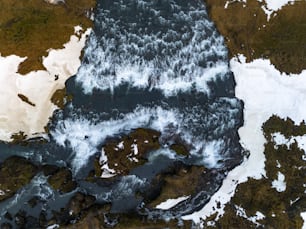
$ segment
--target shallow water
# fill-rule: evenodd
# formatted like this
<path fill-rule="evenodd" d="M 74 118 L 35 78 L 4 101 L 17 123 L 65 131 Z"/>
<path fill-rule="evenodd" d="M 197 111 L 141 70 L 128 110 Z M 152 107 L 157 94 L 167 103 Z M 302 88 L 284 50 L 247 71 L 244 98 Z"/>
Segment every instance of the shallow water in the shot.
<path fill-rule="evenodd" d="M 96 196 L 99 202 L 112 202 L 112 212 L 123 212 L 141 206 L 141 200 L 135 198 L 135 191 L 147 189 L 151 180 L 156 174 L 177 161 L 190 165 L 202 165 L 211 169 L 212 173 L 203 179 L 203 190 L 189 199 L 167 211 L 142 209 L 143 213 L 153 217 L 176 217 L 196 210 L 203 206 L 220 185 L 227 171 L 239 163 L 242 158 L 242 150 L 237 133 L 238 128 L 242 125 L 242 103 L 234 95 L 235 84 L 232 73 L 228 69 L 227 51 L 223 40 L 208 17 L 203 2 L 199 0 L 132 0 L 128 1 L 118 0 L 99 0 L 95 15 L 95 27 L 87 42 L 83 61 L 77 75 L 71 78 L 66 84 L 68 93 L 73 95 L 73 100 L 61 111 L 56 112 L 50 126 L 50 134 L 46 137 L 49 141 L 44 144 L 33 142 L 26 146 L 13 146 L 1 143 L 1 160 L 12 155 L 24 155 L 38 164 L 46 163 L 70 167 L 79 183 L 79 190 Z M 109 137 L 119 136 L 139 127 L 156 129 L 162 133 L 160 138 L 163 148 L 157 152 L 152 152 L 148 163 L 131 171 L 130 175 L 118 178 L 116 182 L 105 184 L 90 184 L 84 180 L 93 165 L 93 158 L 101 152 L 101 147 Z M 44 205 L 47 212 L 65 205 L 72 194 L 61 195 L 49 189 L 45 178 L 39 177 L 14 197 L 0 204 L 1 214 L 18 209 L 29 210 L 24 203 L 38 193 L 45 201 Z M 191 156 L 187 158 L 175 156 L 168 147 L 176 138 L 180 138 L 190 149 Z M 40 188 L 39 193 L 35 188 L 38 182 Z"/>

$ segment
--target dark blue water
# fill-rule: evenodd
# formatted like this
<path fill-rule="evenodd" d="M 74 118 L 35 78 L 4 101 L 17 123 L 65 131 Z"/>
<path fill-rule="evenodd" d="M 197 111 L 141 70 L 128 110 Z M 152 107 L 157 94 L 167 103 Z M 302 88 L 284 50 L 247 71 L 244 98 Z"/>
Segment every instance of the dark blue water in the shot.
<path fill-rule="evenodd" d="M 242 124 L 242 103 L 234 95 L 234 78 L 228 67 L 227 51 L 223 40 L 208 17 L 204 4 L 201 0 L 99 0 L 95 14 L 95 27 L 86 44 L 85 53 L 79 73 L 66 82 L 68 94 L 73 95 L 73 100 L 61 111 L 57 111 L 49 125 L 50 133 L 46 143 L 33 142 L 25 146 L 1 144 L 0 161 L 12 155 L 23 155 L 37 164 L 54 164 L 71 168 L 79 185 L 78 190 L 96 196 L 99 203 L 112 203 L 112 212 L 123 212 L 133 209 L 150 217 L 165 218 L 177 217 L 200 209 L 217 189 L 228 171 L 241 162 L 243 154 L 237 131 Z M 128 176 L 120 177 L 111 182 L 103 181 L 95 184 L 85 181 L 86 176 L 93 167 L 93 159 L 100 155 L 101 149 L 107 138 L 127 134 L 132 130 L 140 127 L 154 129 L 161 132 L 160 141 L 164 147 L 159 153 L 160 157 L 155 157 L 146 164 L 133 170 Z M 166 211 L 148 209 L 142 204 L 142 200 L 135 197 L 135 192 L 149 189 L 151 180 L 159 173 L 178 161 L 186 165 L 200 165 L 208 168 L 209 172 L 200 178 L 201 187 L 195 195 L 171 209 Z M 26 202 L 38 193 L 46 201 L 41 205 L 48 213 L 65 205 L 73 193 L 62 195 L 50 189 L 44 176 L 38 175 L 33 182 L 15 196 L 0 204 L 1 214 L 8 210 L 13 213 L 24 208 L 29 214 L 38 215 L 35 211 L 29 212 Z M 178 137 L 190 150 L 190 157 L 185 158 L 177 156 L 168 148 Z"/>

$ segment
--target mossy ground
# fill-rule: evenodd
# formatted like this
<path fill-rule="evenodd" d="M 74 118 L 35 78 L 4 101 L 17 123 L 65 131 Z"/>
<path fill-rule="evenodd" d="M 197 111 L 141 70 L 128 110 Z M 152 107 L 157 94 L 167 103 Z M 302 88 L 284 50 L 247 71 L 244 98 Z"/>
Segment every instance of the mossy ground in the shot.
<path fill-rule="evenodd" d="M 70 192 L 75 189 L 77 185 L 75 181 L 73 180 L 72 176 L 72 172 L 67 168 L 66 168 L 62 167 L 64 168 L 59 168 L 54 174 L 50 175 L 48 179 L 48 182 L 53 189 L 56 190 L 60 191 L 61 193 L 65 193 Z"/>
<path fill-rule="evenodd" d="M 155 179 L 159 179 L 162 184 L 160 194 L 157 198 L 149 203 L 149 206 L 153 208 L 158 204 L 165 201 L 169 199 L 175 199 L 183 196 L 187 196 L 195 194 L 197 190 L 196 190 L 199 185 L 199 179 L 203 174 L 205 172 L 205 168 L 200 166 L 183 166 L 183 165 L 173 169 L 175 171 L 170 171 L 165 174 L 161 174 Z"/>
<path fill-rule="evenodd" d="M 66 193 L 71 191 L 75 189 L 77 185 L 75 181 L 73 180 L 71 171 L 67 168 L 60 168 L 56 166 L 52 165 L 48 165 L 38 166 L 34 164 L 30 161 L 25 158 L 17 156 L 13 156 L 8 158 L 0 164 L 0 201 L 4 200 L 11 197 L 20 189 L 26 185 L 29 184 L 33 177 L 40 172 L 44 172 L 44 175 L 48 177 L 48 181 L 50 185 L 53 189 L 58 191 L 62 193 Z"/>
<path fill-rule="evenodd" d="M 98 209 L 91 210 L 87 213 L 85 217 L 78 222 L 74 224 L 63 226 L 59 228 L 80 229 L 78 228 L 87 229 L 99 228 L 104 229 L 105 228 L 124 229 L 191 229 L 192 221 L 184 221 L 184 223 L 180 225 L 177 220 L 172 220 L 168 222 L 161 220 L 148 220 L 144 217 L 139 217 L 128 215 L 113 215 L 114 219 L 118 220 L 118 224 L 112 227 L 106 224 L 105 217 L 104 218 L 106 212 L 102 210 Z"/>
<path fill-rule="evenodd" d="M 84 209 L 81 207 L 78 217 L 78 221 L 74 224 L 61 224 L 60 228 L 78 229 L 79 228 L 85 229 L 98 228 L 105 229 L 103 228 L 126 229 L 161 229 L 165 228 L 170 229 L 190 229 L 192 224 L 191 221 L 185 221 L 182 225 L 176 220 L 171 220 L 168 222 L 161 220 L 149 220 L 144 216 L 140 216 L 133 214 L 115 214 L 109 213 L 109 207 L 107 204 L 106 206 L 92 205 L 91 206 L 85 205 Z"/>
<path fill-rule="evenodd" d="M 262 126 L 267 140 L 265 147 L 265 154 L 266 158 L 265 167 L 267 176 L 259 180 L 250 179 L 245 183 L 239 184 L 234 196 L 225 208 L 225 213 L 216 224 L 216 228 L 254 228 L 257 226 L 244 218 L 237 215 L 237 206 L 244 209 L 248 217 L 254 216 L 258 211 L 265 215 L 264 219 L 257 221 L 266 228 L 302 228 L 303 222 L 300 213 L 306 211 L 306 204 L 305 189 L 304 185 L 306 181 L 306 163 L 303 159 L 304 151 L 298 148 L 296 141 L 288 147 L 284 145 L 276 147 L 271 136 L 274 133 L 279 132 L 288 137 L 293 136 L 306 135 L 306 127 L 303 121 L 300 125 L 295 125 L 291 119 L 283 120 L 276 116 L 273 116 Z M 278 171 L 285 175 L 286 189 L 282 192 L 278 192 L 272 185 L 272 181 L 276 179 Z"/>
<path fill-rule="evenodd" d="M 187 156 L 189 155 L 189 151 L 186 146 L 185 146 L 182 144 L 174 144 L 170 146 L 170 149 L 176 152 L 178 155 Z"/>
<path fill-rule="evenodd" d="M 62 89 L 56 90 L 54 94 L 53 94 L 51 98 L 51 102 L 57 106 L 58 108 L 63 109 L 64 109 L 64 107 L 67 102 L 72 100 L 72 96 L 71 95 L 67 95 L 66 88 L 64 88 Z"/>
<path fill-rule="evenodd" d="M 26 98 L 26 96 L 22 94 L 18 94 L 18 97 L 24 102 L 30 105 L 31 106 L 35 106 L 33 107 L 37 106 L 29 100 L 27 96 Z"/>
<path fill-rule="evenodd" d="M 12 135 L 11 137 L 12 141 L 11 143 L 14 144 L 26 144 L 27 136 L 24 132 L 21 131 L 21 132 L 13 134 Z"/>
<path fill-rule="evenodd" d="M 157 131 L 143 128 L 139 128 L 134 130 L 127 135 L 117 138 L 113 139 L 109 139 L 103 147 L 103 149 L 108 159 L 109 168 L 115 170 L 117 174 L 123 175 L 127 175 L 132 169 L 143 164 L 147 162 L 147 154 L 152 151 L 157 150 L 161 147 L 159 140 L 161 133 Z M 177 142 L 169 147 L 179 155 L 184 156 L 188 156 L 189 152 L 186 146 L 181 143 Z M 95 162 L 95 176 L 100 177 L 102 172 L 101 165 L 98 159 Z M 137 145 L 137 153 L 136 155 L 134 149 Z"/>
<path fill-rule="evenodd" d="M 14 156 L 5 160 L 0 166 L 0 191 L 1 189 L 0 201 L 1 201 L 13 196 L 18 190 L 30 182 L 31 180 L 36 174 L 38 170 L 37 166 L 36 166 L 32 163 L 26 159 L 21 157 L 15 156 Z"/>
<path fill-rule="evenodd" d="M 133 131 L 128 135 L 116 139 L 110 140 L 103 146 L 104 151 L 108 159 L 108 164 L 110 168 L 115 170 L 117 174 L 123 175 L 127 175 L 132 169 L 143 164 L 147 161 L 146 154 L 153 150 L 156 150 L 160 148 L 159 138 L 160 134 L 159 132 L 154 130 L 140 128 Z M 96 161 L 95 165 L 95 171 L 97 177 L 101 176 L 101 165 Z M 134 148 L 137 144 L 137 154 L 135 154 Z M 119 146 L 122 141 L 122 147 Z"/>
<path fill-rule="evenodd" d="M 64 43 L 68 42 L 72 34 L 74 34 L 74 26 L 80 25 L 85 29 L 92 26 L 92 21 L 86 15 L 95 5 L 95 0 L 67 0 L 63 3 L 56 5 L 50 4 L 43 0 L 0 0 L 0 52 L 2 56 L 6 56 L 14 54 L 22 57 L 27 56 L 28 58 L 20 65 L 19 70 L 20 74 L 25 74 L 31 71 L 44 69 L 42 62 L 42 57 L 47 55 L 47 50 L 62 48 Z"/>
<path fill-rule="evenodd" d="M 226 44 L 229 49 L 230 57 L 240 54 L 244 54 L 249 62 L 258 58 L 265 58 L 270 59 L 272 64 L 276 66 L 276 68 L 282 72 L 291 73 L 299 73 L 306 68 L 306 46 L 304 45 L 306 38 L 306 16 L 305 12 L 306 6 L 306 1 L 294 1 L 296 3 L 285 6 L 274 16 L 267 23 L 267 16 L 262 9 L 263 4 L 256 0 L 247 0 L 246 3 L 242 2 L 234 1 L 228 5 L 227 9 L 223 8 L 228 0 L 205 0 L 209 14 L 220 32 L 225 38 Z"/>
<path fill-rule="evenodd" d="M 291 119 L 283 120 L 276 116 L 272 116 L 262 127 L 267 141 L 265 148 L 266 161 L 265 165 L 267 176 L 259 180 L 251 179 L 245 183 L 238 185 L 235 195 L 225 207 L 225 214 L 214 225 L 218 228 L 257 228 L 255 224 L 244 218 L 237 215 L 237 206 L 244 209 L 247 217 L 254 216 L 257 210 L 265 215 L 264 219 L 257 221 L 266 228 L 301 228 L 303 223 L 300 213 L 306 210 L 305 186 L 306 165 L 302 158 L 305 152 L 298 148 L 297 143 L 293 143 L 290 147 L 284 146 L 275 147 L 271 134 L 279 131 L 287 138 L 306 134 L 306 126 L 304 122 L 297 126 Z M 226 43 L 229 49 L 230 57 L 243 53 L 247 58 L 247 62 L 259 58 L 265 58 L 270 59 L 272 64 L 281 72 L 292 73 L 299 73 L 306 68 L 306 48 L 304 44 L 306 39 L 306 16 L 305 12 L 306 6 L 306 1 L 297 1 L 292 5 L 285 6 L 267 22 L 267 16 L 261 8 L 264 3 L 256 0 L 248 0 L 244 2 L 232 1 L 225 10 L 226 0 L 205 0 L 210 15 L 220 32 L 225 38 Z M 283 193 L 272 188 L 272 181 L 276 179 L 278 171 L 285 175 L 286 189 Z M 205 221 L 205 225 L 209 228 L 207 221 L 214 220 L 216 214 Z"/>

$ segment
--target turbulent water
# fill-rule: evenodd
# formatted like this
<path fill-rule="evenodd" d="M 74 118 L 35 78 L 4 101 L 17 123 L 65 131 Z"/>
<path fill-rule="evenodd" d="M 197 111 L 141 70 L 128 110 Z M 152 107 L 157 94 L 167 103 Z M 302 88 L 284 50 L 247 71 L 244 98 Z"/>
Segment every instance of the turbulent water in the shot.
<path fill-rule="evenodd" d="M 220 185 L 227 171 L 241 161 L 242 153 L 237 132 L 242 123 L 242 104 L 234 95 L 234 82 L 232 74 L 228 68 L 227 52 L 223 40 L 208 17 L 204 4 L 201 0 L 99 0 L 95 14 L 95 25 L 86 45 L 82 64 L 76 76 L 67 81 L 67 92 L 73 95 L 73 99 L 63 110 L 56 113 L 49 127 L 48 143 L 42 144 L 32 143 L 28 146 L 14 146 L 2 145 L 3 150 L 2 159 L 15 154 L 26 156 L 36 162 L 70 166 L 80 185 L 79 190 L 95 195 L 99 202 L 112 202 L 112 211 L 121 212 L 142 207 L 141 200 L 135 198 L 135 191 L 148 188 L 152 176 L 178 160 L 189 165 L 202 165 L 214 171 L 208 180 L 203 180 L 203 190 L 168 211 L 141 209 L 142 214 L 161 218 L 176 217 L 196 210 L 203 206 Z M 148 163 L 136 169 L 110 186 L 93 184 L 83 181 L 92 167 L 92 158 L 101 151 L 101 147 L 107 138 L 124 134 L 139 127 L 156 129 L 162 133 L 160 138 L 163 148 L 151 154 Z M 70 198 L 71 194 L 62 195 L 51 190 L 47 184 L 45 176 L 39 175 L 28 186 L 14 197 L 0 204 L 3 210 L 2 214 L 8 209 L 13 212 L 21 208 L 28 209 L 23 203 L 37 192 L 45 199 L 44 207 L 47 212 L 61 207 Z M 190 148 L 191 157 L 186 158 L 178 157 L 167 146 L 178 137 Z"/>

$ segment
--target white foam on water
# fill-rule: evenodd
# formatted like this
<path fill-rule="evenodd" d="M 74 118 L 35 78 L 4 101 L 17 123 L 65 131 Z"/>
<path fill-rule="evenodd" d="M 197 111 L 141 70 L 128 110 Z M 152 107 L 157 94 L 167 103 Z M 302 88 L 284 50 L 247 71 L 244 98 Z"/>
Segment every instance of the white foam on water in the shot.
<path fill-rule="evenodd" d="M 97 195 L 97 199 L 102 199 L 106 201 L 118 200 L 118 199 L 127 197 L 132 196 L 135 190 L 143 187 L 147 184 L 147 180 L 146 179 L 142 179 L 140 178 L 135 175 L 128 175 L 122 177 L 118 184 L 114 185 L 116 186 L 110 190 L 111 191 L 101 193 Z"/>
<path fill-rule="evenodd" d="M 173 160 L 177 158 L 177 156 L 176 152 L 168 148 L 164 148 L 160 149 L 153 151 L 150 153 L 149 153 L 148 157 L 148 161 L 151 162 L 156 161 L 154 160 L 160 156 L 164 156 L 168 157 L 168 158 Z"/>
<path fill-rule="evenodd" d="M 46 201 L 52 199 L 54 196 L 54 191 L 50 186 L 48 183 L 47 178 L 46 176 L 42 175 L 38 175 L 34 177 L 31 183 L 31 192 L 36 193 L 41 199 Z"/>
<path fill-rule="evenodd" d="M 49 132 L 58 145 L 71 148 L 74 154 L 74 158 L 72 163 L 74 171 L 76 172 L 85 165 L 90 157 L 101 150 L 97 148 L 106 138 L 120 134 L 127 133 L 134 129 L 141 127 L 154 129 L 161 132 L 162 136 L 175 135 L 180 135 L 184 141 L 194 147 L 190 153 L 199 158 L 198 164 L 210 167 L 219 167 L 218 161 L 228 153 L 224 153 L 228 147 L 221 134 L 234 126 L 231 121 L 224 123 L 220 133 L 218 132 L 215 139 L 207 139 L 207 136 L 200 134 L 195 135 L 194 131 L 194 127 L 198 127 L 198 123 L 202 123 L 202 115 L 198 113 L 193 115 L 188 111 L 180 113 L 177 109 L 166 109 L 158 106 L 152 107 L 145 107 L 139 106 L 133 111 L 126 114 L 121 118 L 108 120 L 99 122 L 89 120 L 83 117 L 75 118 L 69 118 L 62 120 L 58 120 L 57 125 L 54 129 Z M 221 108 L 219 112 L 222 116 L 211 122 L 203 122 L 203 129 L 208 127 L 207 125 L 218 125 L 223 118 L 232 119 L 235 115 L 235 111 L 224 112 Z M 171 157 L 172 152 L 166 150 L 162 153 L 168 153 Z"/>
<path fill-rule="evenodd" d="M 14 206 L 15 206 L 19 203 L 21 198 L 22 198 L 22 196 L 25 192 L 25 190 L 23 189 L 19 190 L 14 196 L 14 197 L 11 198 L 7 201 L 5 206 L 1 209 L 0 210 L 0 217 L 1 216 L 3 216 L 7 211 L 8 210 Z M 1 217 L 0 218 L 1 221 Z"/>
<path fill-rule="evenodd" d="M 167 3 L 171 6 L 166 15 L 155 5 L 154 1 L 149 2 L 135 1 L 138 6 L 137 10 L 132 12 L 136 15 L 133 20 L 124 15 L 132 13 L 127 11 L 131 5 L 123 2 L 120 3 L 122 15 L 116 17 L 112 9 L 101 9 L 96 16 L 96 22 L 103 30 L 102 36 L 92 33 L 85 49 L 85 60 L 79 70 L 76 81 L 81 84 L 85 93 L 90 94 L 95 89 L 105 90 L 114 88 L 126 83 L 133 87 L 154 89 L 159 89 L 167 96 L 174 95 L 179 92 L 188 92 L 193 88 L 201 92 L 210 93 L 206 82 L 225 77 L 228 71 L 227 56 L 227 51 L 224 45 L 223 37 L 218 34 L 214 27 L 213 23 L 209 21 L 202 2 L 193 2 L 197 6 L 191 5 L 185 8 L 173 2 Z M 154 13 L 154 17 L 143 18 L 148 21 L 144 23 L 137 17 L 138 13 L 144 17 Z"/>
<path fill-rule="evenodd" d="M 220 154 L 221 149 L 224 148 L 224 144 L 223 141 L 219 140 L 214 140 L 204 145 L 203 153 L 204 157 L 203 160 L 204 160 L 206 164 L 210 165 L 210 167 L 219 167 L 218 165 L 218 161 L 223 158 Z"/>
<path fill-rule="evenodd" d="M 146 182 L 146 179 L 141 179 L 135 175 L 127 175 L 129 176 L 124 176 L 113 191 L 114 192 L 118 193 L 119 196 L 124 195 L 128 196 L 129 195 L 133 194 L 133 191 L 132 186 L 133 188 L 138 187 L 143 187 Z"/>
<path fill-rule="evenodd" d="M 87 163 L 88 158 L 97 152 L 97 146 L 108 137 L 127 132 L 133 129 L 144 126 L 149 126 L 162 132 L 165 127 L 172 123 L 177 125 L 176 112 L 175 110 L 170 111 L 164 110 L 159 107 L 155 108 L 138 108 L 133 112 L 127 114 L 121 119 L 113 119 L 96 124 L 84 118 L 76 119 L 78 120 L 68 119 L 58 121 L 56 129 L 50 132 L 56 142 L 60 145 L 64 147 L 68 146 L 74 151 L 75 155 L 73 162 L 74 169 L 78 170 Z"/>
<path fill-rule="evenodd" d="M 25 202 L 25 198 L 29 198 L 29 194 L 33 194 L 33 193 L 38 196 L 42 200 L 46 201 L 52 199 L 54 196 L 54 191 L 49 185 L 45 176 L 41 174 L 39 174 L 34 177 L 33 178 L 30 183 L 26 185 L 19 189 L 15 195 L 9 199 L 4 201 L 7 201 L 3 209 L 0 209 L 0 215 L 4 215 L 7 211 L 15 207 L 19 207 L 21 203 Z M 1 216 L 0 219 L 1 221 Z"/>
<path fill-rule="evenodd" d="M 57 90 L 65 88 L 65 81 L 70 77 L 76 73 L 81 63 L 80 57 L 81 51 L 85 45 L 86 38 L 90 33 L 92 29 L 88 29 L 81 34 L 80 38 L 75 34 L 70 36 L 70 40 L 64 44 L 62 49 L 49 49 L 47 57 L 42 57 L 44 66 L 47 70 L 32 71 L 25 75 L 18 74 L 18 67 L 27 57 L 19 57 L 15 55 L 4 57 L 0 55 L 0 102 L 1 106 L 0 113 L 0 139 L 4 141 L 12 141 L 11 136 L 15 133 L 23 132 L 28 138 L 41 136 L 46 131 L 44 129 L 53 113 L 58 107 L 51 102 L 51 97 Z M 20 99 L 20 95 L 24 96 L 36 106 L 32 106 Z M 82 27 L 76 26 L 75 32 Z M 58 75 L 58 80 L 55 80 L 55 75 Z"/>

